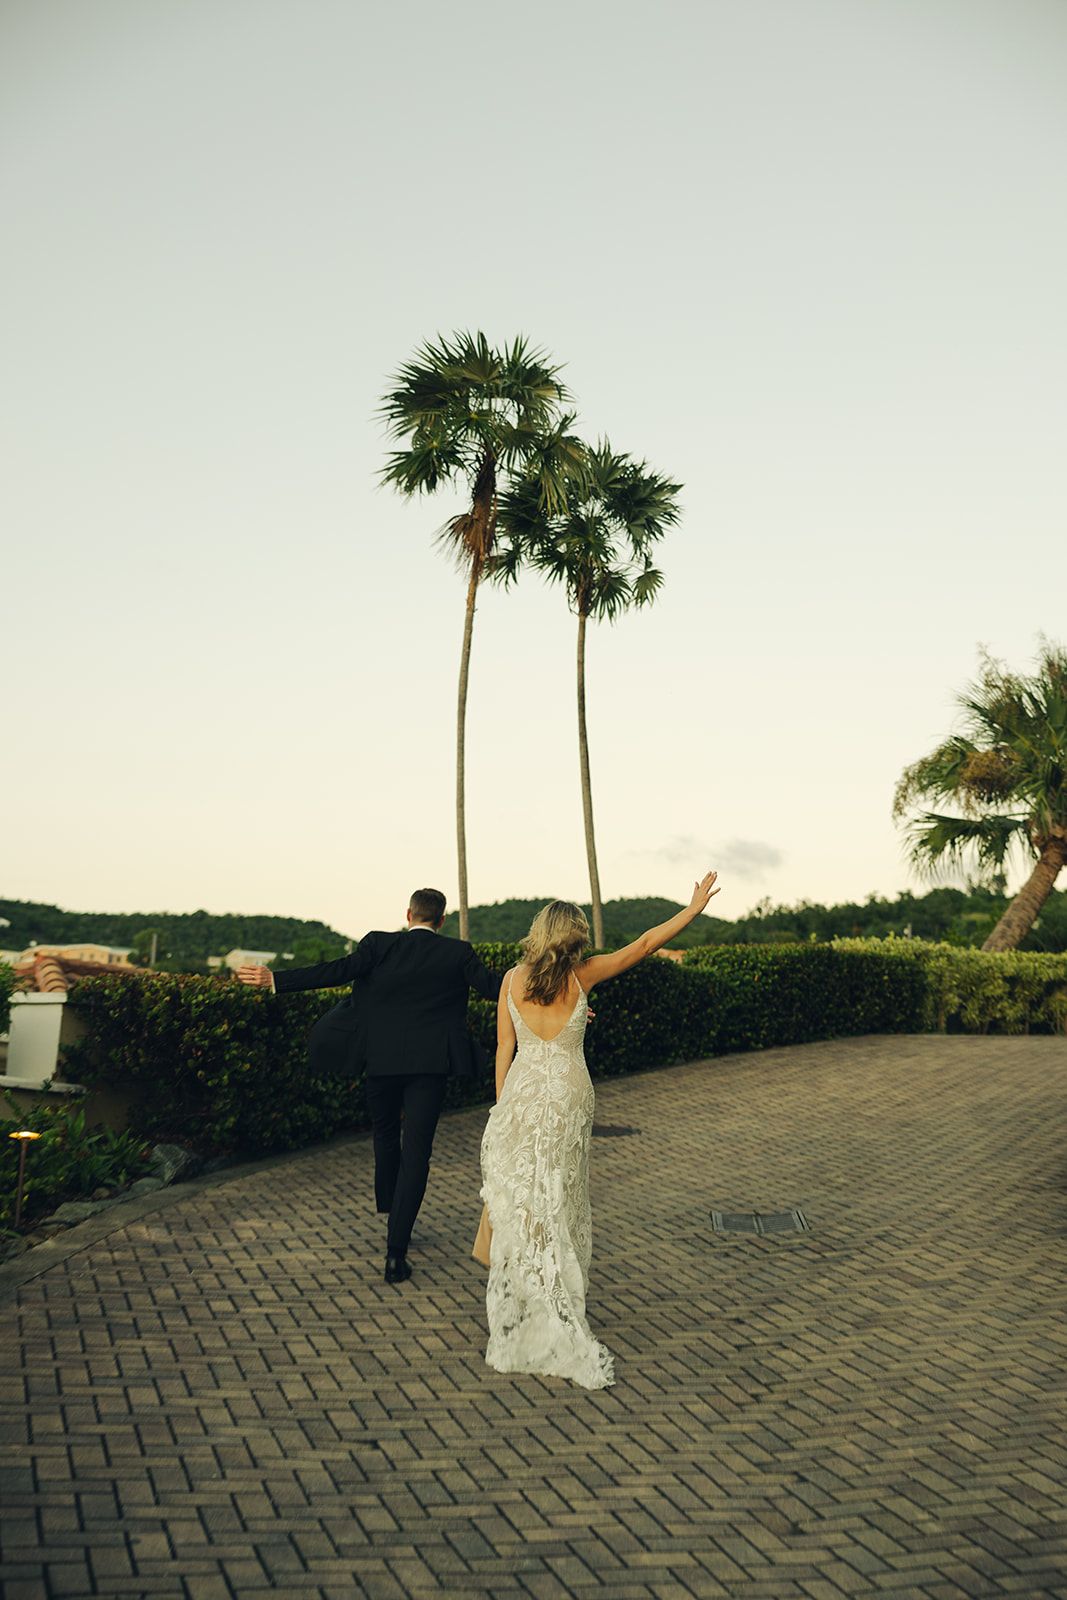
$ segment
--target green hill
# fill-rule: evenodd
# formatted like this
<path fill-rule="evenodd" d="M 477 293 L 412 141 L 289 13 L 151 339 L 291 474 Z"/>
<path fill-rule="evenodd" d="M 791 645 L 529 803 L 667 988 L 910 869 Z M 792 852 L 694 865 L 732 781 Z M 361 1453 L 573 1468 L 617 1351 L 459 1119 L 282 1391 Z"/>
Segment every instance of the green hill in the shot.
<path fill-rule="evenodd" d="M 697 918 L 671 948 L 686 948 L 695 945 L 828 941 L 838 937 L 916 937 L 932 941 L 943 940 L 961 946 L 980 947 L 1009 902 L 1004 896 L 974 885 L 970 889 L 938 888 L 921 897 L 904 890 L 893 899 L 871 895 L 863 902 L 824 905 L 805 901 L 793 906 L 775 906 L 766 899 L 734 923 L 707 915 Z M 677 901 L 648 897 L 608 901 L 604 908 L 606 942 L 610 948 L 626 944 L 648 928 L 669 919 L 682 908 Z M 471 937 L 474 942 L 515 941 L 525 936 L 536 913 L 549 899 L 516 899 L 470 908 Z M 1067 951 L 1067 890 L 1052 892 L 1034 928 L 1021 945 L 1022 950 Z M 447 915 L 443 932 L 458 936 L 458 912 Z"/>
<path fill-rule="evenodd" d="M 0 899 L 0 914 L 11 926 L 0 928 L 0 947 L 19 951 L 34 941 L 41 944 L 92 942 L 118 947 L 146 947 L 145 934 L 157 931 L 157 965 L 174 970 L 205 970 L 208 956 L 220 956 L 234 948 L 293 952 L 312 962 L 342 953 L 349 939 L 321 922 L 265 915 L 211 914 L 202 910 L 187 914 L 164 912 L 109 913 L 69 911 L 50 904 Z"/>
<path fill-rule="evenodd" d="M 526 900 L 515 899 L 469 909 L 472 942 L 513 942 L 525 937 L 535 916 L 549 901 L 549 897 Z M 617 947 L 631 941 L 649 928 L 670 919 L 683 908 L 678 902 L 652 897 L 612 900 L 604 904 L 605 939 L 608 947 Z M 682 948 L 714 942 L 722 942 L 733 929 L 733 924 L 703 914 L 670 947 Z M 443 933 L 458 937 L 458 912 L 450 912 L 446 917 Z M 591 919 L 591 906 L 585 903 L 582 908 Z"/>
<path fill-rule="evenodd" d="M 336 958 L 357 941 L 323 923 L 268 915 L 152 912 L 112 913 L 67 911 L 51 904 L 0 899 L 0 916 L 11 925 L 0 929 L 0 947 L 19 951 L 35 941 L 42 944 L 87 941 L 137 949 L 146 956 L 152 930 L 157 932 L 158 966 L 181 971 L 207 970 L 207 958 L 238 948 L 292 952 L 295 966 Z M 968 890 L 940 888 L 918 897 L 905 890 L 892 899 L 871 895 L 866 901 L 828 906 L 804 901 L 790 908 L 764 900 L 745 916 L 732 922 L 706 915 L 698 918 L 672 946 L 679 949 L 695 945 L 824 941 L 843 936 L 911 936 L 979 947 L 1008 903 L 1005 897 L 974 886 Z M 548 902 L 548 898 L 514 899 L 470 908 L 471 936 L 475 942 L 513 942 L 525 936 L 536 913 Z M 616 948 L 677 913 L 681 904 L 664 898 L 646 897 L 608 901 L 604 907 L 607 944 Z M 1020 948 L 1056 952 L 1067 950 L 1067 890 L 1052 892 L 1036 925 Z M 458 936 L 458 913 L 447 915 L 444 934 Z"/>

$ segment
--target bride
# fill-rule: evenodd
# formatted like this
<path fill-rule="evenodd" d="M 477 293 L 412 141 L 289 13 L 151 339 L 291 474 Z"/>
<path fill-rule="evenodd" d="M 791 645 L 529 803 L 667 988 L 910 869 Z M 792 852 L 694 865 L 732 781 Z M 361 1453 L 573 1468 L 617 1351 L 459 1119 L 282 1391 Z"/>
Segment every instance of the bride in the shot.
<path fill-rule="evenodd" d="M 718 874 L 712 871 L 696 884 L 688 907 L 619 951 L 585 958 L 590 929 L 580 908 L 557 900 L 540 911 L 523 943 L 524 961 L 506 974 L 499 1001 L 495 1104 L 481 1144 L 482 1192 L 492 1233 L 487 1293 L 488 1365 L 502 1372 L 533 1372 L 564 1377 L 593 1390 L 614 1383 L 614 1357 L 589 1331 L 584 1309 L 592 1242 L 587 1168 L 595 1098 L 582 1049 L 592 987 L 629 969 L 680 933 L 707 906 Z"/>

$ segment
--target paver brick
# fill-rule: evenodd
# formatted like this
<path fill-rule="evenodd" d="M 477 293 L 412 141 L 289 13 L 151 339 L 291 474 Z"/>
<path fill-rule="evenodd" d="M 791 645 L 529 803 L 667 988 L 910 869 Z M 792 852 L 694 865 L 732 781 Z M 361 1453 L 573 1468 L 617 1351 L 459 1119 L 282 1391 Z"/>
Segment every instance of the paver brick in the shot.
<path fill-rule="evenodd" d="M 261 1592 L 312 1600 L 422 1600 L 438 1594 L 614 1600 L 866 1600 L 1066 1596 L 1067 1455 L 1061 1429 L 1067 1386 L 1062 1139 L 1067 1057 L 1061 1039 L 932 1037 L 846 1040 L 702 1063 L 598 1085 L 598 1117 L 641 1132 L 593 1144 L 594 1253 L 589 1320 L 617 1355 L 617 1387 L 593 1395 L 539 1375 L 497 1375 L 484 1368 L 484 1273 L 466 1256 L 477 1215 L 477 1153 L 485 1111 L 465 1111 L 441 1122 L 427 1201 L 412 1246 L 413 1279 L 400 1290 L 381 1282 L 382 1226 L 371 1201 L 369 1140 L 357 1139 L 168 1193 L 138 1219 L 53 1263 L 0 1307 L 5 1417 L 4 1599 L 241 1600 Z M 763 1238 L 713 1234 L 709 1212 L 795 1207 L 809 1216 L 810 1233 Z"/>

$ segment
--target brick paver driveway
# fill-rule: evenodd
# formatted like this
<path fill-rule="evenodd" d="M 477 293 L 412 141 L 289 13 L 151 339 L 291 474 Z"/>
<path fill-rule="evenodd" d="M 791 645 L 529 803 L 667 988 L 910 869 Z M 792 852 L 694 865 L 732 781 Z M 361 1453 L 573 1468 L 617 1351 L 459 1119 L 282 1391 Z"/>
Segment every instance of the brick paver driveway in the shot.
<path fill-rule="evenodd" d="M 381 1224 L 371 1210 L 368 1142 L 360 1139 L 222 1181 L 189 1186 L 16 1288 L 0 1309 L 0 1369 L 5 1389 L 3 1563 L 5 1600 L 79 1596 L 285 1597 L 598 1596 L 608 1600 L 726 1596 L 733 1600 L 848 1597 L 1067 1596 L 1064 1289 L 1067 1284 L 1067 1052 L 1061 1039 L 916 1038 L 846 1041 L 725 1059 L 599 1086 L 598 1122 L 637 1131 L 593 1141 L 595 1248 L 589 1317 L 619 1359 L 617 1387 L 591 1396 L 558 1380 L 494 1375 L 484 1367 L 483 1273 L 467 1256 L 477 1219 L 477 1150 L 484 1113 L 462 1113 L 443 1122 L 408 1285 L 383 1284 Z M 803 1210 L 811 1231 L 763 1238 L 714 1234 L 709 1211 L 778 1211 Z"/>

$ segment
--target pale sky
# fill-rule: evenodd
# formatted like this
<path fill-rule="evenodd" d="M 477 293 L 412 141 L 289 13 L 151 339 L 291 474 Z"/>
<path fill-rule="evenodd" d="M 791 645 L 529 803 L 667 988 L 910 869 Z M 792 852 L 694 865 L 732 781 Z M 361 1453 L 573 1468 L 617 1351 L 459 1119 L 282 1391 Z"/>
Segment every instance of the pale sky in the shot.
<path fill-rule="evenodd" d="M 454 726 L 465 586 L 431 543 L 461 494 L 408 503 L 375 485 L 387 447 L 375 411 L 391 374 L 421 343 L 454 329 L 483 329 L 493 344 L 524 334 L 564 365 L 587 438 L 609 440 L 684 485 L 684 521 L 660 546 L 667 581 L 656 608 L 591 635 L 587 692 L 603 894 L 687 896 L 695 875 L 721 868 L 717 914 L 736 918 L 760 898 L 827 902 L 914 886 L 890 812 L 896 778 L 951 729 L 954 695 L 977 671 L 979 644 L 1023 669 L 1043 632 L 1062 641 L 1067 298 L 1067 7 L 1059 0 L 547 0 L 538 6 L 282 0 L 5 0 L 0 12 L 0 211 L 5 221 L 0 502 L 9 753 L 2 790 L 3 895 L 95 910 L 244 911 L 321 918 L 350 935 L 398 923 L 412 887 L 436 884 L 455 902 Z M 509 595 L 484 591 L 475 626 L 468 733 L 470 899 L 587 895 L 574 713 L 574 624 L 562 595 L 528 579 Z"/>

